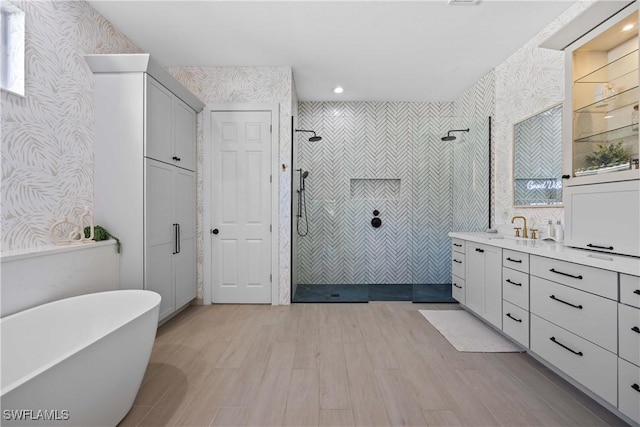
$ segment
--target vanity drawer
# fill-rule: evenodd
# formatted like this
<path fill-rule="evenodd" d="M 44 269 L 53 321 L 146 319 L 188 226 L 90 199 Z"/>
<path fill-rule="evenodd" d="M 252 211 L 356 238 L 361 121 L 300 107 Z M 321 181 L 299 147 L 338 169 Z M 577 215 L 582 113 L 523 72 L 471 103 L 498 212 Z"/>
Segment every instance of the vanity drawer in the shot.
<path fill-rule="evenodd" d="M 567 331 L 531 313 L 531 350 L 538 355 L 595 393 L 614 406 L 617 404 L 617 367 L 618 357 L 614 354 Z"/>
<path fill-rule="evenodd" d="M 464 305 L 465 303 L 465 280 L 458 277 L 454 275 L 452 278 L 452 297 L 460 303 Z"/>
<path fill-rule="evenodd" d="M 465 279 L 465 270 L 466 266 L 465 259 L 465 254 L 458 253 L 456 252 L 452 252 L 452 274 L 460 278 Z"/>
<path fill-rule="evenodd" d="M 502 331 L 525 347 L 529 349 L 529 312 L 517 306 L 512 304 L 507 301 L 503 301 L 503 318 L 502 322 L 503 326 Z"/>
<path fill-rule="evenodd" d="M 578 290 L 573 288 L 535 277 L 531 277 L 530 312 L 535 314 L 592 342 L 614 353 L 617 353 L 617 302 Z"/>
<path fill-rule="evenodd" d="M 640 366 L 640 309 L 620 304 L 618 307 L 619 343 L 619 348 L 618 353 L 620 357 Z"/>
<path fill-rule="evenodd" d="M 529 273 L 529 254 L 524 253 L 506 249 L 503 249 L 503 266 L 526 273 Z"/>
<path fill-rule="evenodd" d="M 622 359 L 618 359 L 618 388 L 619 397 L 618 408 L 622 413 L 637 423 L 640 423 L 640 367 L 632 364 Z"/>
<path fill-rule="evenodd" d="M 465 240 L 460 239 L 456 238 L 452 238 L 451 246 L 452 250 L 452 251 L 459 252 L 464 254 L 465 252 Z"/>
<path fill-rule="evenodd" d="M 531 256 L 530 264 L 531 274 L 549 280 L 560 283 L 608 298 L 617 300 L 617 273 L 612 271 L 600 269 L 583 265 L 537 256 Z"/>
<path fill-rule="evenodd" d="M 624 274 L 620 274 L 620 302 L 626 304 L 634 306 L 640 308 L 640 277 Z"/>
<path fill-rule="evenodd" d="M 524 309 L 529 311 L 529 274 L 503 267 L 502 278 L 502 285 L 503 299 Z"/>

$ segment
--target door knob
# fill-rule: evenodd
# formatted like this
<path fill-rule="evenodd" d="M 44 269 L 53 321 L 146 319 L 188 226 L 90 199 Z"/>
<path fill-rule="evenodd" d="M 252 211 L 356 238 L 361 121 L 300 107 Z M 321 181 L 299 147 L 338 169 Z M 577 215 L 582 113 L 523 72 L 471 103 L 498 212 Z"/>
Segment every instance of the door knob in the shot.
<path fill-rule="evenodd" d="M 219 232 L 220 231 L 216 228 L 214 229 L 212 229 L 210 230 L 212 234 L 213 234 L 217 235 Z"/>

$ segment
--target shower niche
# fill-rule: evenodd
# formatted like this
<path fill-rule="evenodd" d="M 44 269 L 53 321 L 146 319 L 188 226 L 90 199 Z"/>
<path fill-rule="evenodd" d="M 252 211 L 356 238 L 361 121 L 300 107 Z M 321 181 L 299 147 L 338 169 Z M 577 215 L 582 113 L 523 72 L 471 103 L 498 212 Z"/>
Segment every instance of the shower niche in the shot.
<path fill-rule="evenodd" d="M 350 195 L 351 199 L 366 200 L 395 200 L 400 198 L 401 186 L 401 179 L 394 178 L 390 179 L 366 179 L 360 178 L 356 179 L 352 178 L 350 181 Z"/>

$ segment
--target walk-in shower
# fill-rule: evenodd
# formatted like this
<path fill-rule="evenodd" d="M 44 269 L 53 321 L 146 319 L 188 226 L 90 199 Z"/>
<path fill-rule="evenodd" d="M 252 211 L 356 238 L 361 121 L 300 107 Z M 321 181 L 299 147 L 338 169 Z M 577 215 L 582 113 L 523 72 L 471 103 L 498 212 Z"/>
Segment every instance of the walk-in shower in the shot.
<path fill-rule="evenodd" d="M 305 187 L 305 179 L 309 176 L 309 172 L 301 169 L 296 169 L 297 172 L 299 172 L 299 186 L 297 191 L 298 201 L 298 207 L 296 217 L 296 231 L 299 236 L 305 236 L 308 234 L 309 230 L 308 218 L 307 213 Z"/>
<path fill-rule="evenodd" d="M 448 134 L 440 139 L 443 141 L 452 141 L 456 140 L 456 136 L 451 135 L 452 132 L 467 132 L 467 133 L 471 130 L 469 128 L 465 129 L 451 130 L 446 133 Z"/>

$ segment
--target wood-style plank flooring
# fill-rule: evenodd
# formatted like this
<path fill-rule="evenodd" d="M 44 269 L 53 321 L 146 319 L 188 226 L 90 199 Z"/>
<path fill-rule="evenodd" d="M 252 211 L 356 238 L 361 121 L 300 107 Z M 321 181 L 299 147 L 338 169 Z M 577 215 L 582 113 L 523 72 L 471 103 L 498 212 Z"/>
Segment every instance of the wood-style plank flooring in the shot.
<path fill-rule="evenodd" d="M 366 304 L 296 304 L 289 306 L 222 305 L 190 307 L 159 329 L 148 369 L 134 406 L 119 426 L 461 426 L 589 426 L 626 425 L 617 418 L 526 354 L 514 353 L 459 353 L 419 314 L 418 309 L 458 309 L 454 304 L 415 304 L 408 302 L 379 302 Z"/>

